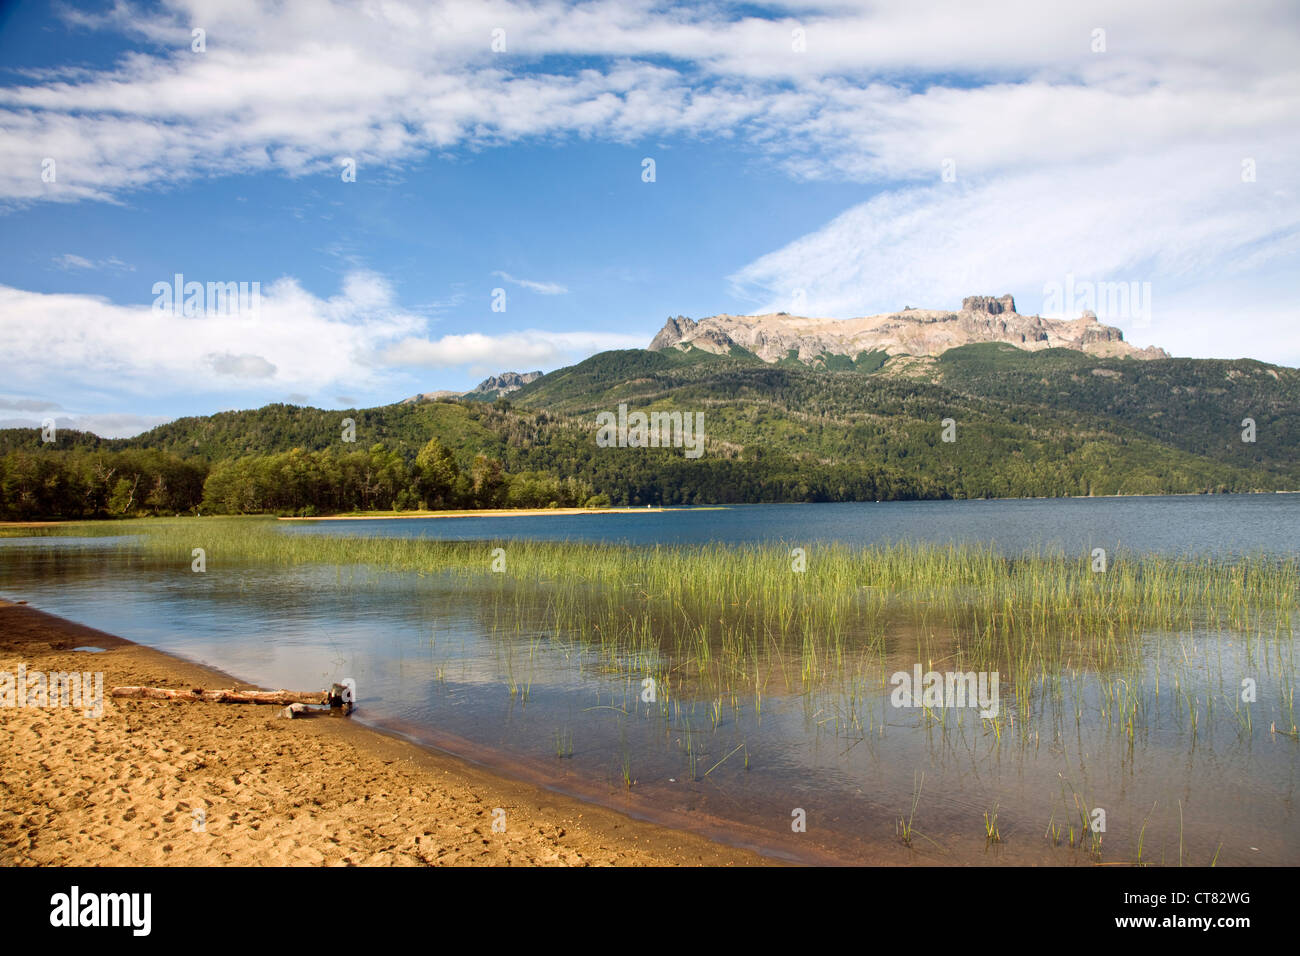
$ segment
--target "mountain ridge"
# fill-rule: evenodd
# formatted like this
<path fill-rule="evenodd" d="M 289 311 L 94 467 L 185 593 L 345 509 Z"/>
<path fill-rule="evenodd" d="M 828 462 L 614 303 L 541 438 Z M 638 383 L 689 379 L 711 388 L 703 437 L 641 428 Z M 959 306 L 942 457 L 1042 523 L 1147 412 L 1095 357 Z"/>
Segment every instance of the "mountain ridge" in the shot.
<path fill-rule="evenodd" d="M 543 372 L 539 370 L 523 373 L 510 371 L 490 376 L 468 391 L 439 390 L 413 395 L 401 400 L 398 404 L 407 404 L 468 396 L 478 396 L 489 399 L 495 399 L 515 391 L 543 376 Z"/>
<path fill-rule="evenodd" d="M 164 512 L 197 506 L 197 490 L 213 475 L 228 507 L 245 510 L 347 507 L 328 472 L 359 492 L 353 507 L 408 508 L 420 495 L 398 481 L 388 499 L 370 493 L 382 475 L 418 476 L 417 455 L 435 437 L 469 477 L 503 475 L 514 501 L 556 500 L 561 483 L 621 505 L 1238 492 L 1300 490 L 1300 370 L 1251 360 L 1177 359 L 1134 361 L 1056 347 L 1029 351 L 997 341 L 952 348 L 937 357 L 885 356 L 881 363 L 848 360 L 817 367 L 794 361 L 768 363 L 740 347 L 723 356 L 696 347 L 607 351 L 541 377 L 493 401 L 480 396 L 352 409 L 320 409 L 282 404 L 175 420 L 130 439 L 107 439 L 60 430 L 57 443 L 44 443 L 37 428 L 0 430 L 0 512 L 16 517 L 84 513 L 89 504 L 114 515 L 142 505 Z M 597 415 L 622 405 L 634 410 L 703 413 L 706 439 L 703 457 L 689 460 L 677 447 L 602 448 L 597 441 Z M 268 505 L 285 488 L 300 488 L 301 501 Z M 946 419 L 956 424 L 955 441 L 942 437 Z"/>
<path fill-rule="evenodd" d="M 1098 357 L 1118 357 L 1145 360 L 1170 358 L 1169 352 L 1156 347 L 1137 348 L 1124 340 L 1121 329 L 1100 323 L 1092 312 L 1085 312 L 1075 319 L 1055 319 L 1018 313 L 1012 295 L 967 297 L 959 311 L 907 308 L 898 312 L 844 319 L 804 317 L 781 313 L 745 316 L 724 313 L 696 320 L 680 316 L 669 318 L 647 347 L 651 352 L 691 346 L 720 355 L 741 349 L 770 364 L 792 359 L 806 365 L 825 365 L 827 356 L 840 356 L 853 360 L 865 354 L 879 353 L 937 357 L 952 348 L 984 342 L 1000 342 L 1031 352 L 1051 348 L 1068 348 Z"/>

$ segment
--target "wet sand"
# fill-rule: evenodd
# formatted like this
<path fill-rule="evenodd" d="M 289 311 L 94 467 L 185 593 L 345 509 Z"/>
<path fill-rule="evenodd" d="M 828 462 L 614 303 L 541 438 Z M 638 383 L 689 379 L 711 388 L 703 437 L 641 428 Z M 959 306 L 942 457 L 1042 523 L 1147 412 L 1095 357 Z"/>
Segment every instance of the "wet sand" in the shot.
<path fill-rule="evenodd" d="M 143 685 L 182 688 L 251 687 L 226 675 L 34 609 L 0 600 L 0 672 L 103 671 L 105 694 L 102 717 L 87 717 L 77 708 L 0 707 L 0 865 L 763 865 L 774 861 L 688 833 L 633 819 L 396 739 L 337 716 L 284 720 L 272 706 L 114 699 L 107 696 L 112 686 Z M 504 811 L 505 832 L 492 830 L 496 808 Z M 103 654 L 73 650 L 83 645 L 104 648 Z"/>

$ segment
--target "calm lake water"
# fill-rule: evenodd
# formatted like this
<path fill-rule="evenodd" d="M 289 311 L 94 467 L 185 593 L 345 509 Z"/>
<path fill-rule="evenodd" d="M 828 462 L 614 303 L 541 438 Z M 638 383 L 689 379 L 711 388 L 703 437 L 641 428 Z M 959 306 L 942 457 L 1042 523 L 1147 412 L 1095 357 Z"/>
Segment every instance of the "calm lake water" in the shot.
<path fill-rule="evenodd" d="M 760 702 L 683 682 L 667 715 L 642 700 L 639 674 L 612 666 L 570 635 L 554 633 L 499 603 L 490 590 L 448 576 L 382 572 L 364 567 L 211 567 L 204 575 L 145 556 L 122 538 L 0 538 L 0 595 L 214 666 L 259 685 L 307 689 L 352 676 L 360 690 L 357 719 L 585 798 L 791 859 L 871 862 L 1091 864 L 1089 853 L 1069 847 L 1066 832 L 1081 805 L 1105 810 L 1102 861 L 1133 861 L 1141 839 L 1144 861 L 1230 864 L 1300 864 L 1300 741 L 1268 730 L 1292 725 L 1296 649 L 1293 612 L 1266 633 L 1234 634 L 1207 627 L 1138 636 L 1140 667 L 1120 680 L 1082 660 L 1063 674 L 1002 688 L 1003 726 L 995 731 L 972 710 L 951 710 L 942 724 L 890 704 L 886 674 L 913 669 L 924 624 L 902 620 L 888 631 L 880 655 L 846 668 L 844 679 L 800 687 L 798 658 L 773 651 L 775 679 Z M 962 541 L 994 543 L 1005 552 L 1103 547 L 1172 554 L 1295 554 L 1300 495 L 759 506 L 623 515 L 284 523 L 282 533 L 616 541 L 629 543 Z M 1139 702 L 1138 730 L 1129 735 L 1115 718 L 1117 686 Z M 1233 707 L 1240 673 L 1257 680 L 1259 702 L 1245 719 Z M 915 803 L 916 838 L 909 850 L 896 831 Z M 986 841 L 983 817 L 996 809 L 1000 844 Z M 1060 826 L 1059 846 L 1044 834 Z"/>
<path fill-rule="evenodd" d="M 1229 555 L 1256 551 L 1278 554 L 1295 553 L 1300 522 L 1300 495 L 1253 495 L 748 505 L 713 509 L 691 509 L 598 515 L 492 518 L 346 520 L 286 523 L 292 533 L 358 536 L 430 537 L 451 540 L 474 540 L 504 537 L 544 540 L 606 541 L 636 545 L 787 542 L 794 544 L 836 541 L 860 545 L 902 541 L 988 543 L 1009 554 L 1035 550 L 1089 551 L 1094 547 L 1127 549 L 1141 553 Z"/>

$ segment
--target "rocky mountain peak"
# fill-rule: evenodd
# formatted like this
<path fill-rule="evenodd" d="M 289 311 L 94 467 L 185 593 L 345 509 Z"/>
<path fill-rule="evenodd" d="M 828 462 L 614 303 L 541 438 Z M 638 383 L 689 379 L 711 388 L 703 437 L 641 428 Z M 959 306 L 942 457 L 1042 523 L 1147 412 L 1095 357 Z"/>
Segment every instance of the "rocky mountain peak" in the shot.
<path fill-rule="evenodd" d="M 1029 351 L 1058 347 L 1069 348 L 1099 356 L 1114 356 L 1148 359 L 1169 357 L 1164 350 L 1153 347 L 1138 349 L 1126 342 L 1119 328 L 1102 324 L 1090 312 L 1073 319 L 1054 319 L 1018 314 L 1013 296 L 965 296 L 960 311 L 908 308 L 900 312 L 845 319 L 811 318 L 782 313 L 752 316 L 721 314 L 696 321 L 682 316 L 670 318 L 648 346 L 650 350 L 693 347 L 723 355 L 739 347 L 770 363 L 794 356 L 806 364 L 818 364 L 827 356 L 845 356 L 856 359 L 861 353 L 885 352 L 891 355 L 936 356 L 951 348 L 979 342 L 1004 342 Z"/>
<path fill-rule="evenodd" d="M 493 392 L 504 394 L 517 390 L 541 377 L 544 373 L 540 371 L 521 373 L 511 371 L 488 377 L 469 392 L 472 393 L 488 393 Z"/>
<path fill-rule="evenodd" d="M 963 299 L 962 312 L 982 312 L 994 315 L 1006 313 L 1016 313 L 1014 298 L 1009 294 L 996 298 L 989 296 L 968 296 Z"/>
<path fill-rule="evenodd" d="M 507 372 L 489 377 L 467 392 L 441 390 L 417 394 L 402 400 L 400 404 L 414 404 L 423 401 L 434 401 L 446 398 L 458 398 L 466 395 L 491 394 L 503 395 L 517 390 L 527 384 L 541 377 L 544 373 L 539 370 L 527 373 Z"/>
<path fill-rule="evenodd" d="M 679 315 L 675 318 L 669 317 L 661 330 L 654 338 L 648 348 L 653 351 L 665 349 L 676 345 L 688 337 L 696 329 L 697 324 L 694 320 Z"/>

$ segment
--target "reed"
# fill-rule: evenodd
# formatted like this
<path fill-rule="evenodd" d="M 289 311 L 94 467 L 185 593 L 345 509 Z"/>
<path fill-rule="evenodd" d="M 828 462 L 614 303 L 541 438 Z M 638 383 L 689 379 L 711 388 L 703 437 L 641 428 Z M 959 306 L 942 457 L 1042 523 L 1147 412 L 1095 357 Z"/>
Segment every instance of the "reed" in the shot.
<path fill-rule="evenodd" d="M 998 804 L 995 803 L 991 811 L 985 811 L 983 815 L 984 819 L 984 830 L 986 842 L 986 847 L 993 844 L 1001 842 L 1000 832 L 997 826 Z"/>
<path fill-rule="evenodd" d="M 1143 633 L 1188 633 L 1208 627 L 1240 634 L 1273 632 L 1280 646 L 1291 639 L 1297 595 L 1297 560 L 1254 556 L 1231 562 L 1116 555 L 1106 574 L 1091 573 L 1086 557 L 1044 552 L 1010 559 L 981 546 L 900 544 L 856 549 L 834 544 L 815 549 L 805 573 L 792 573 L 784 546 L 631 547 L 592 544 L 518 541 L 464 542 L 312 533 L 264 519 L 206 518 L 114 522 L 116 532 L 138 535 L 131 545 L 159 559 L 189 564 L 191 548 L 204 547 L 211 567 L 319 564 L 475 579 L 504 627 L 548 629 L 598 649 L 610 667 L 630 665 L 648 677 L 661 670 L 666 651 L 690 684 L 734 697 L 739 677 L 754 685 L 757 706 L 775 654 L 798 663 L 781 674 L 781 684 L 805 689 L 861 672 L 866 658 L 900 650 L 890 635 L 916 631 L 927 658 L 948 656 L 956 667 L 999 671 L 1013 683 L 1061 675 L 1068 666 L 1121 678 L 1141 663 Z M 1107 686 L 1106 722 L 1132 739 L 1141 730 L 1146 691 L 1128 682 Z M 491 550 L 506 548 L 509 572 L 490 573 Z M 1244 730 L 1253 727 L 1253 714 L 1233 708 Z M 1277 665 L 1293 675 L 1290 656 Z M 1293 696 L 1281 695 L 1292 710 Z"/>
<path fill-rule="evenodd" d="M 810 549 L 806 572 L 794 573 L 786 546 L 624 546 L 566 542 L 455 541 L 324 533 L 263 518 L 187 518 L 61 525 L 56 533 L 130 535 L 121 545 L 143 559 L 188 570 L 193 547 L 205 548 L 209 574 L 236 569 L 312 565 L 338 569 L 338 587 L 364 586 L 368 575 L 395 573 L 460 582 L 479 604 L 510 700 L 527 702 L 540 655 L 561 653 L 583 673 L 602 674 L 624 687 L 623 714 L 635 710 L 678 730 L 691 781 L 703 780 L 721 765 L 697 767 L 711 735 L 738 733 L 715 753 L 724 753 L 768 712 L 770 699 L 802 705 L 813 731 L 860 742 L 898 723 L 897 712 L 887 711 L 888 676 L 917 662 L 943 669 L 999 672 L 1004 703 L 997 718 L 983 721 L 940 708 L 903 716 L 942 748 L 970 734 L 991 752 L 1046 743 L 1060 719 L 1105 734 L 1132 756 L 1163 717 L 1186 729 L 1192 748 L 1226 730 L 1247 747 L 1257 728 L 1294 735 L 1295 635 L 1300 559 L 1249 555 L 1229 561 L 1115 553 L 1105 574 L 1092 573 L 1088 555 L 1046 551 L 1011 557 L 985 546 L 906 543 L 865 547 L 826 545 Z M 1067 834 L 1052 819 L 1046 837 L 1101 849 L 1076 796 Z M 1271 686 L 1252 707 L 1243 705 L 1235 688 L 1244 663 Z M 655 702 L 637 703 L 640 683 L 654 680 Z M 507 572 L 491 571 L 493 548 L 505 548 Z M 572 738 L 556 741 L 557 757 L 572 754 Z M 913 838 L 911 815 L 899 823 L 907 846 Z M 996 807 L 985 819 L 986 839 L 996 830 Z M 522 644 L 519 635 L 548 635 Z"/>
<path fill-rule="evenodd" d="M 921 772 L 916 784 L 911 810 L 906 818 L 900 818 L 899 825 L 904 846 L 911 848 L 915 833 L 913 822 L 920 799 L 924 781 L 924 772 Z"/>

